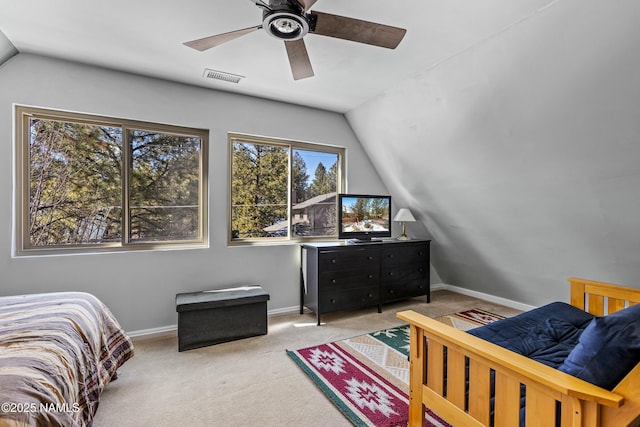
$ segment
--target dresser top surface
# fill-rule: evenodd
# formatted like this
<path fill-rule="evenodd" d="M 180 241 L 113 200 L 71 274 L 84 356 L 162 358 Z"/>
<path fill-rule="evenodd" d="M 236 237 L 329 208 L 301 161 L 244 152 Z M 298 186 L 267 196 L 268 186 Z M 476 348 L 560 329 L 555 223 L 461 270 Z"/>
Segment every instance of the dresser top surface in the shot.
<path fill-rule="evenodd" d="M 320 248 L 331 247 L 372 246 L 392 244 L 399 244 L 422 243 L 429 242 L 432 240 L 425 239 L 421 239 L 399 240 L 393 238 L 391 239 L 382 239 L 374 241 L 368 242 L 356 242 L 349 240 L 324 241 L 316 242 L 307 242 L 300 245 L 303 247 L 307 247 Z"/>

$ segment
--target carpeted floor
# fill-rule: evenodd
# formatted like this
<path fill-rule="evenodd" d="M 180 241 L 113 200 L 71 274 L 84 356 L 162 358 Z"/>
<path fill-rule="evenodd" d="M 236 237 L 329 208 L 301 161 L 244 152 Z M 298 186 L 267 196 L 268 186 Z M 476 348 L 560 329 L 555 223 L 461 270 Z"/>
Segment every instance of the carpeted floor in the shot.
<path fill-rule="evenodd" d="M 383 313 L 378 314 L 375 307 L 359 310 L 323 315 L 323 326 L 315 327 L 315 315 L 310 313 L 302 315 L 294 314 L 269 318 L 269 335 L 246 339 L 178 353 L 176 336 L 134 340 L 137 354 L 119 370 L 119 379 L 109 385 L 103 395 L 93 427 L 130 426 L 270 426 L 348 427 L 350 423 L 317 388 L 286 354 L 285 349 L 295 349 L 338 340 L 403 324 L 395 315 L 397 311 L 412 309 L 434 318 L 459 311 L 478 308 L 506 316 L 516 314 L 517 310 L 447 291 L 434 291 L 430 305 L 420 298 L 383 306 Z"/>

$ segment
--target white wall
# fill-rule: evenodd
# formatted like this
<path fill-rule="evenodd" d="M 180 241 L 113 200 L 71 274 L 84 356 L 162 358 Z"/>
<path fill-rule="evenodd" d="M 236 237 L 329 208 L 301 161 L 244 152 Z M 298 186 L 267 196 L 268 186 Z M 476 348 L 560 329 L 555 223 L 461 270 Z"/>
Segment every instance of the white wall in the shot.
<path fill-rule="evenodd" d="M 390 191 L 414 210 L 433 237 L 432 262 L 440 277 L 446 283 L 534 305 L 568 297 L 565 278 L 571 275 L 640 287 L 640 24 L 640 1 L 565 0 L 556 2 L 536 15 L 390 89 L 386 93 L 348 113 L 347 118 Z"/>
<path fill-rule="evenodd" d="M 157 328 L 176 323 L 174 299 L 176 293 L 248 284 L 260 284 L 270 293 L 269 311 L 297 307 L 299 300 L 299 249 L 296 245 L 249 247 L 227 247 L 227 132 L 231 131 L 344 146 L 347 150 L 348 190 L 355 192 L 387 192 L 343 115 L 250 97 L 188 86 L 20 53 L 0 67 L 0 198 L 5 201 L 0 207 L 0 295 L 70 290 L 93 292 L 110 307 L 127 331 Z M 120 253 L 94 255 L 46 257 L 11 259 L 12 223 L 13 103 L 210 129 L 209 187 L 210 191 L 210 249 Z"/>

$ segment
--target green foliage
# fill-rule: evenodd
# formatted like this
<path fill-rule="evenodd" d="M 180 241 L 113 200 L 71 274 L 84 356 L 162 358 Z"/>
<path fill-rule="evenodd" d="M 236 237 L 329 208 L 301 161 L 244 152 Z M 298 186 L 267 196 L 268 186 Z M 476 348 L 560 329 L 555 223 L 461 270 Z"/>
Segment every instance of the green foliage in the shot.
<path fill-rule="evenodd" d="M 307 173 L 306 163 L 299 151 L 295 150 L 293 155 L 292 168 L 292 188 L 294 196 L 294 202 L 297 203 L 303 202 L 309 198 L 307 194 L 309 176 Z"/>
<path fill-rule="evenodd" d="M 337 159 L 328 171 L 322 163 L 318 163 L 313 180 L 310 184 L 306 163 L 300 150 L 292 150 L 291 171 L 289 171 L 289 147 L 236 141 L 232 145 L 232 199 L 231 214 L 232 238 L 254 238 L 286 236 L 288 231 L 289 205 L 287 194 L 288 182 L 291 177 L 292 204 L 301 203 L 318 195 L 335 192 L 337 187 Z"/>
<path fill-rule="evenodd" d="M 369 199 L 362 198 L 358 198 L 356 202 L 352 206 L 352 211 L 355 217 L 357 222 L 364 220 L 369 214 L 370 210 L 370 206 Z"/>
<path fill-rule="evenodd" d="M 384 199 L 379 198 L 375 198 L 371 201 L 370 212 L 371 216 L 375 218 L 382 218 L 389 215 L 388 211 L 387 206 Z"/>
<path fill-rule="evenodd" d="M 288 150 L 283 147 L 238 142 L 233 144 L 232 219 L 232 229 L 237 230 L 241 238 L 264 237 L 269 234 L 263 229 L 287 218 L 288 158 Z"/>
<path fill-rule="evenodd" d="M 132 160 L 130 190 L 130 237 L 131 241 L 142 240 L 170 240 L 190 238 L 195 240 L 198 229 L 199 179 L 199 157 L 201 142 L 199 138 L 186 137 L 141 131 L 133 131 L 130 147 Z"/>
<path fill-rule="evenodd" d="M 31 119 L 30 124 L 29 169 L 29 245 L 34 246 L 92 244 L 122 240 L 123 218 L 128 218 L 122 210 L 123 180 L 123 133 L 121 128 L 53 120 Z M 134 241 L 193 239 L 197 237 L 199 226 L 199 180 L 201 140 L 196 138 L 132 130 L 127 146 L 130 151 L 131 163 L 126 170 L 129 174 L 129 238 Z"/>
<path fill-rule="evenodd" d="M 30 245 L 37 246 L 89 243 L 117 238 L 121 227 L 120 208 L 121 189 L 120 176 L 121 162 L 120 149 L 122 136 L 120 129 L 116 128 L 47 120 L 33 119 L 30 124 L 31 136 L 29 151 L 29 189 L 30 193 L 29 214 L 29 227 Z"/>
<path fill-rule="evenodd" d="M 333 192 L 336 192 L 337 184 L 337 162 L 333 164 L 328 172 L 326 168 L 321 161 L 316 168 L 313 180 L 309 188 L 309 198 Z"/>

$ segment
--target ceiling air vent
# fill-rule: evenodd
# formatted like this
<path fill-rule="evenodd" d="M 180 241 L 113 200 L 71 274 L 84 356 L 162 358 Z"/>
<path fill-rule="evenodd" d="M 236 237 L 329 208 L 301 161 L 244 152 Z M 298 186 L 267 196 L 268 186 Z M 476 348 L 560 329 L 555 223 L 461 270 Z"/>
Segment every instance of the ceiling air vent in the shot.
<path fill-rule="evenodd" d="M 245 76 L 238 75 L 221 71 L 214 70 L 206 68 L 203 75 L 206 78 L 220 80 L 234 83 L 238 83 L 241 79 L 245 78 Z"/>

